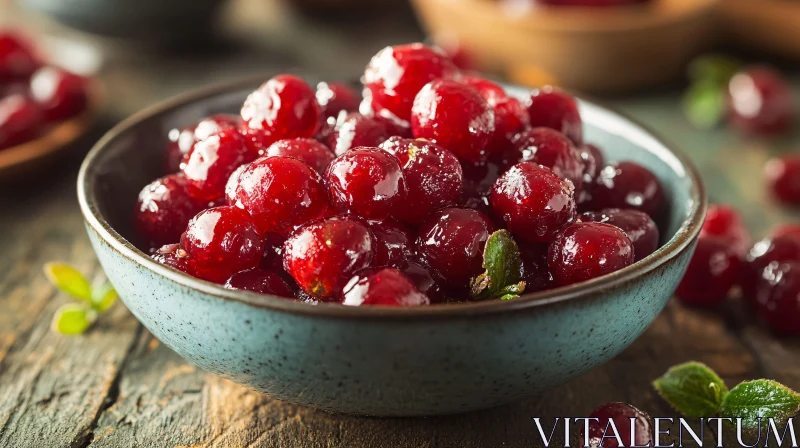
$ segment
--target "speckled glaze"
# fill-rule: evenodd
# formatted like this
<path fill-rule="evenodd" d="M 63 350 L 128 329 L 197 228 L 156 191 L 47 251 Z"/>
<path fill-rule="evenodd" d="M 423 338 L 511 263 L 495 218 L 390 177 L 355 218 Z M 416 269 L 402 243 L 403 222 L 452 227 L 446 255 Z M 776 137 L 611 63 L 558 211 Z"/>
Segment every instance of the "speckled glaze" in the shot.
<path fill-rule="evenodd" d="M 185 125 L 207 114 L 236 111 L 248 93 L 259 84 L 260 78 L 212 88 L 178 98 L 134 116 L 110 131 L 87 156 L 78 179 L 78 193 L 89 236 L 105 271 L 129 309 L 161 341 L 203 369 L 284 400 L 338 412 L 383 416 L 408 416 L 445 414 L 491 407 L 552 388 L 601 365 L 629 345 L 649 325 L 671 296 L 689 261 L 705 210 L 705 194 L 696 172 L 683 157 L 674 153 L 645 129 L 626 118 L 586 101 L 580 103 L 587 141 L 599 144 L 610 160 L 631 159 L 652 169 L 665 185 L 670 211 L 662 224 L 664 245 L 649 257 L 615 273 L 580 284 L 525 296 L 515 300 L 431 306 L 407 309 L 357 308 L 326 304 L 314 305 L 240 291 L 226 290 L 155 263 L 126 240 L 131 237 L 130 218 L 138 189 L 161 174 L 163 138 L 169 128 Z"/>

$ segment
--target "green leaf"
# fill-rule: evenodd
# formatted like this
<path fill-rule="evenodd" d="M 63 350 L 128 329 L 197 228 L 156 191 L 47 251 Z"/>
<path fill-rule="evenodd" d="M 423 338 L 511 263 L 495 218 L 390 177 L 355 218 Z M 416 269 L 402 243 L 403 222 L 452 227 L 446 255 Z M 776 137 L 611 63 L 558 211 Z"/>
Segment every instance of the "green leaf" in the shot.
<path fill-rule="evenodd" d="M 77 335 L 82 333 L 91 326 L 96 319 L 97 313 L 91 309 L 86 308 L 83 304 L 68 303 L 61 306 L 56 312 L 51 325 L 53 330 L 64 335 Z"/>
<path fill-rule="evenodd" d="M 119 296 L 111 284 L 107 284 L 102 287 L 93 289 L 92 294 L 92 308 L 98 312 L 104 312 L 114 304 Z"/>
<path fill-rule="evenodd" d="M 508 300 L 522 293 L 525 288 L 525 282 L 521 280 L 521 259 L 519 249 L 508 230 L 499 230 L 490 235 L 485 245 L 483 266 L 486 271 L 480 275 L 472 279 L 470 286 L 470 292 L 471 298 L 478 300 L 498 297 L 504 300 Z"/>
<path fill-rule="evenodd" d="M 726 386 L 716 373 L 704 364 L 697 362 L 689 362 L 671 368 L 661 377 L 652 382 L 654 387 L 661 397 L 665 399 L 673 408 L 685 416 L 693 418 L 706 417 L 711 417 L 716 415 L 728 390 Z"/>
<path fill-rule="evenodd" d="M 696 127 L 702 129 L 710 129 L 722 122 L 725 114 L 725 93 L 723 87 L 711 82 L 701 80 L 692 84 L 689 89 L 685 92 L 683 99 L 683 104 L 684 112 L 688 120 Z"/>
<path fill-rule="evenodd" d="M 776 424 L 784 425 L 788 419 L 800 411 L 800 394 L 788 388 L 777 382 L 770 380 L 761 379 L 747 382 L 742 382 L 734 388 L 723 398 L 719 413 L 720 417 L 727 418 L 742 418 L 742 427 L 747 430 L 755 430 L 758 426 L 758 416 L 763 419 L 774 418 Z"/>
<path fill-rule="evenodd" d="M 738 59 L 724 55 L 716 54 L 709 54 L 698 57 L 691 61 L 688 67 L 688 75 L 691 80 L 712 83 L 717 86 L 722 87 L 727 84 L 731 77 L 741 68 L 742 64 Z"/>
<path fill-rule="evenodd" d="M 63 292 L 77 299 L 89 302 L 92 300 L 91 286 L 88 280 L 77 270 L 68 264 L 55 262 L 51 262 L 44 265 L 44 272 L 51 283 Z"/>

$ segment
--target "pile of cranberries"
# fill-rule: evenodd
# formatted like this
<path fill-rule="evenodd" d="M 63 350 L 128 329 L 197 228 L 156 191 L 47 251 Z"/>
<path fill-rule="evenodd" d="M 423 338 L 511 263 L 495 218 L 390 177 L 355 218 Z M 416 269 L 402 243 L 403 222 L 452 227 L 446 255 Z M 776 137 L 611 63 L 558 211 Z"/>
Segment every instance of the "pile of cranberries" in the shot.
<path fill-rule="evenodd" d="M 659 238 L 655 221 L 664 212 L 665 197 L 658 180 L 648 169 L 631 162 L 607 164 L 599 148 L 583 142 L 583 126 L 575 98 L 557 89 L 544 87 L 521 99 L 509 96 L 499 84 L 462 72 L 442 50 L 420 44 L 387 47 L 374 56 L 365 70 L 363 98 L 343 83 L 320 83 L 315 90 L 294 75 L 275 75 L 247 97 L 239 115 L 215 115 L 169 133 L 165 162 L 168 174 L 143 188 L 135 208 L 135 224 L 143 248 L 151 250 L 157 261 L 194 276 L 230 287 L 300 299 L 356 305 L 414 306 L 466 298 L 471 279 L 483 273 L 483 250 L 491 234 L 501 228 L 510 231 L 519 247 L 528 292 L 586 281 L 627 266 L 657 250 Z"/>
<path fill-rule="evenodd" d="M 43 133 L 51 125 L 74 117 L 86 109 L 88 102 L 84 78 L 53 66 L 44 65 L 27 40 L 20 35 L 0 30 L 0 151 L 34 139 Z"/>

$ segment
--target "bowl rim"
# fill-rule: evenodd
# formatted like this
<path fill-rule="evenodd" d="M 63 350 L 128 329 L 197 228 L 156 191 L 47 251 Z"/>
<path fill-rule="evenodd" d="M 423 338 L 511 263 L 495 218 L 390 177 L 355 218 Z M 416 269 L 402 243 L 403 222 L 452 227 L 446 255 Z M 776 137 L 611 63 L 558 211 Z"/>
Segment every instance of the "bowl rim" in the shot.
<path fill-rule="evenodd" d="M 643 130 L 661 144 L 663 150 L 677 159 L 690 181 L 691 208 L 688 216 L 670 239 L 652 254 L 618 271 L 580 283 L 523 295 L 510 301 L 495 300 L 431 305 L 420 307 L 354 307 L 331 303 L 310 303 L 246 291 L 227 289 L 220 285 L 196 278 L 156 262 L 116 232 L 100 213 L 96 205 L 96 195 L 89 175 L 92 167 L 103 151 L 113 142 L 137 126 L 140 122 L 181 107 L 192 102 L 257 85 L 270 76 L 258 75 L 216 84 L 174 96 L 140 111 L 119 123 L 106 133 L 91 149 L 81 165 L 77 181 L 77 191 L 80 208 L 86 223 L 103 241 L 121 255 L 149 270 L 182 286 L 225 300 L 237 301 L 254 307 L 309 316 L 328 317 L 408 319 L 427 318 L 442 318 L 511 312 L 531 308 L 541 308 L 575 301 L 590 300 L 597 293 L 618 287 L 652 271 L 681 254 L 700 232 L 707 205 L 705 188 L 697 170 L 688 158 L 651 129 L 625 114 L 578 96 L 582 102 L 614 114 Z"/>

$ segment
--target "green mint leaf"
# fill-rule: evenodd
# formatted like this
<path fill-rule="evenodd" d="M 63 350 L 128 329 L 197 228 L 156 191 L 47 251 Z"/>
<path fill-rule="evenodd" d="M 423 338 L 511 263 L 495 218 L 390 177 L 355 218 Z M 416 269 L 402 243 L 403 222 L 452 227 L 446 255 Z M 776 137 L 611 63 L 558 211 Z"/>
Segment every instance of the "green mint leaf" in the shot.
<path fill-rule="evenodd" d="M 691 61 L 688 67 L 688 76 L 693 81 L 700 81 L 712 83 L 719 87 L 724 87 L 735 73 L 741 68 L 742 64 L 740 60 L 725 55 L 715 54 L 709 54 L 698 57 Z"/>
<path fill-rule="evenodd" d="M 92 298 L 91 286 L 88 280 L 76 269 L 68 264 L 55 262 L 51 262 L 44 265 L 44 272 L 51 283 L 63 292 L 79 300 L 91 302 Z"/>
<path fill-rule="evenodd" d="M 103 312 L 110 308 L 116 301 L 118 296 L 116 291 L 111 284 L 107 284 L 102 287 L 93 289 L 92 294 L 92 299 L 91 304 L 93 309 L 98 312 Z"/>
<path fill-rule="evenodd" d="M 91 309 L 86 308 L 83 304 L 69 303 L 60 307 L 55 314 L 51 326 L 53 330 L 64 335 L 77 335 L 82 333 L 91 326 L 96 319 L 97 313 Z"/>
<path fill-rule="evenodd" d="M 742 418 L 742 427 L 747 430 L 755 430 L 758 426 L 758 416 L 763 419 L 774 418 L 776 424 L 784 425 L 788 419 L 800 411 L 800 394 L 775 381 L 763 379 L 741 383 L 733 388 L 723 399 L 719 412 L 719 416 L 725 418 Z"/>
<path fill-rule="evenodd" d="M 683 99 L 683 107 L 685 115 L 692 125 L 701 129 L 709 129 L 713 128 L 723 121 L 725 113 L 725 96 L 724 87 L 718 85 L 713 82 L 699 80 L 693 83 L 685 93 Z"/>
<path fill-rule="evenodd" d="M 511 300 L 519 297 L 519 295 L 517 294 L 505 294 L 501 296 L 500 295 L 500 300 Z"/>
<path fill-rule="evenodd" d="M 494 298 L 523 293 L 525 286 L 525 282 L 521 280 L 521 259 L 519 249 L 508 230 L 499 230 L 490 235 L 485 245 L 483 266 L 486 271 L 472 280 L 470 285 L 471 297 L 477 300 Z"/>
<path fill-rule="evenodd" d="M 664 375 L 653 382 L 653 386 L 659 394 L 663 398 L 676 410 L 687 417 L 695 418 L 715 416 L 719 410 L 724 398 L 728 393 L 727 387 L 715 372 L 704 364 L 697 362 L 690 362 L 670 368 Z"/>

